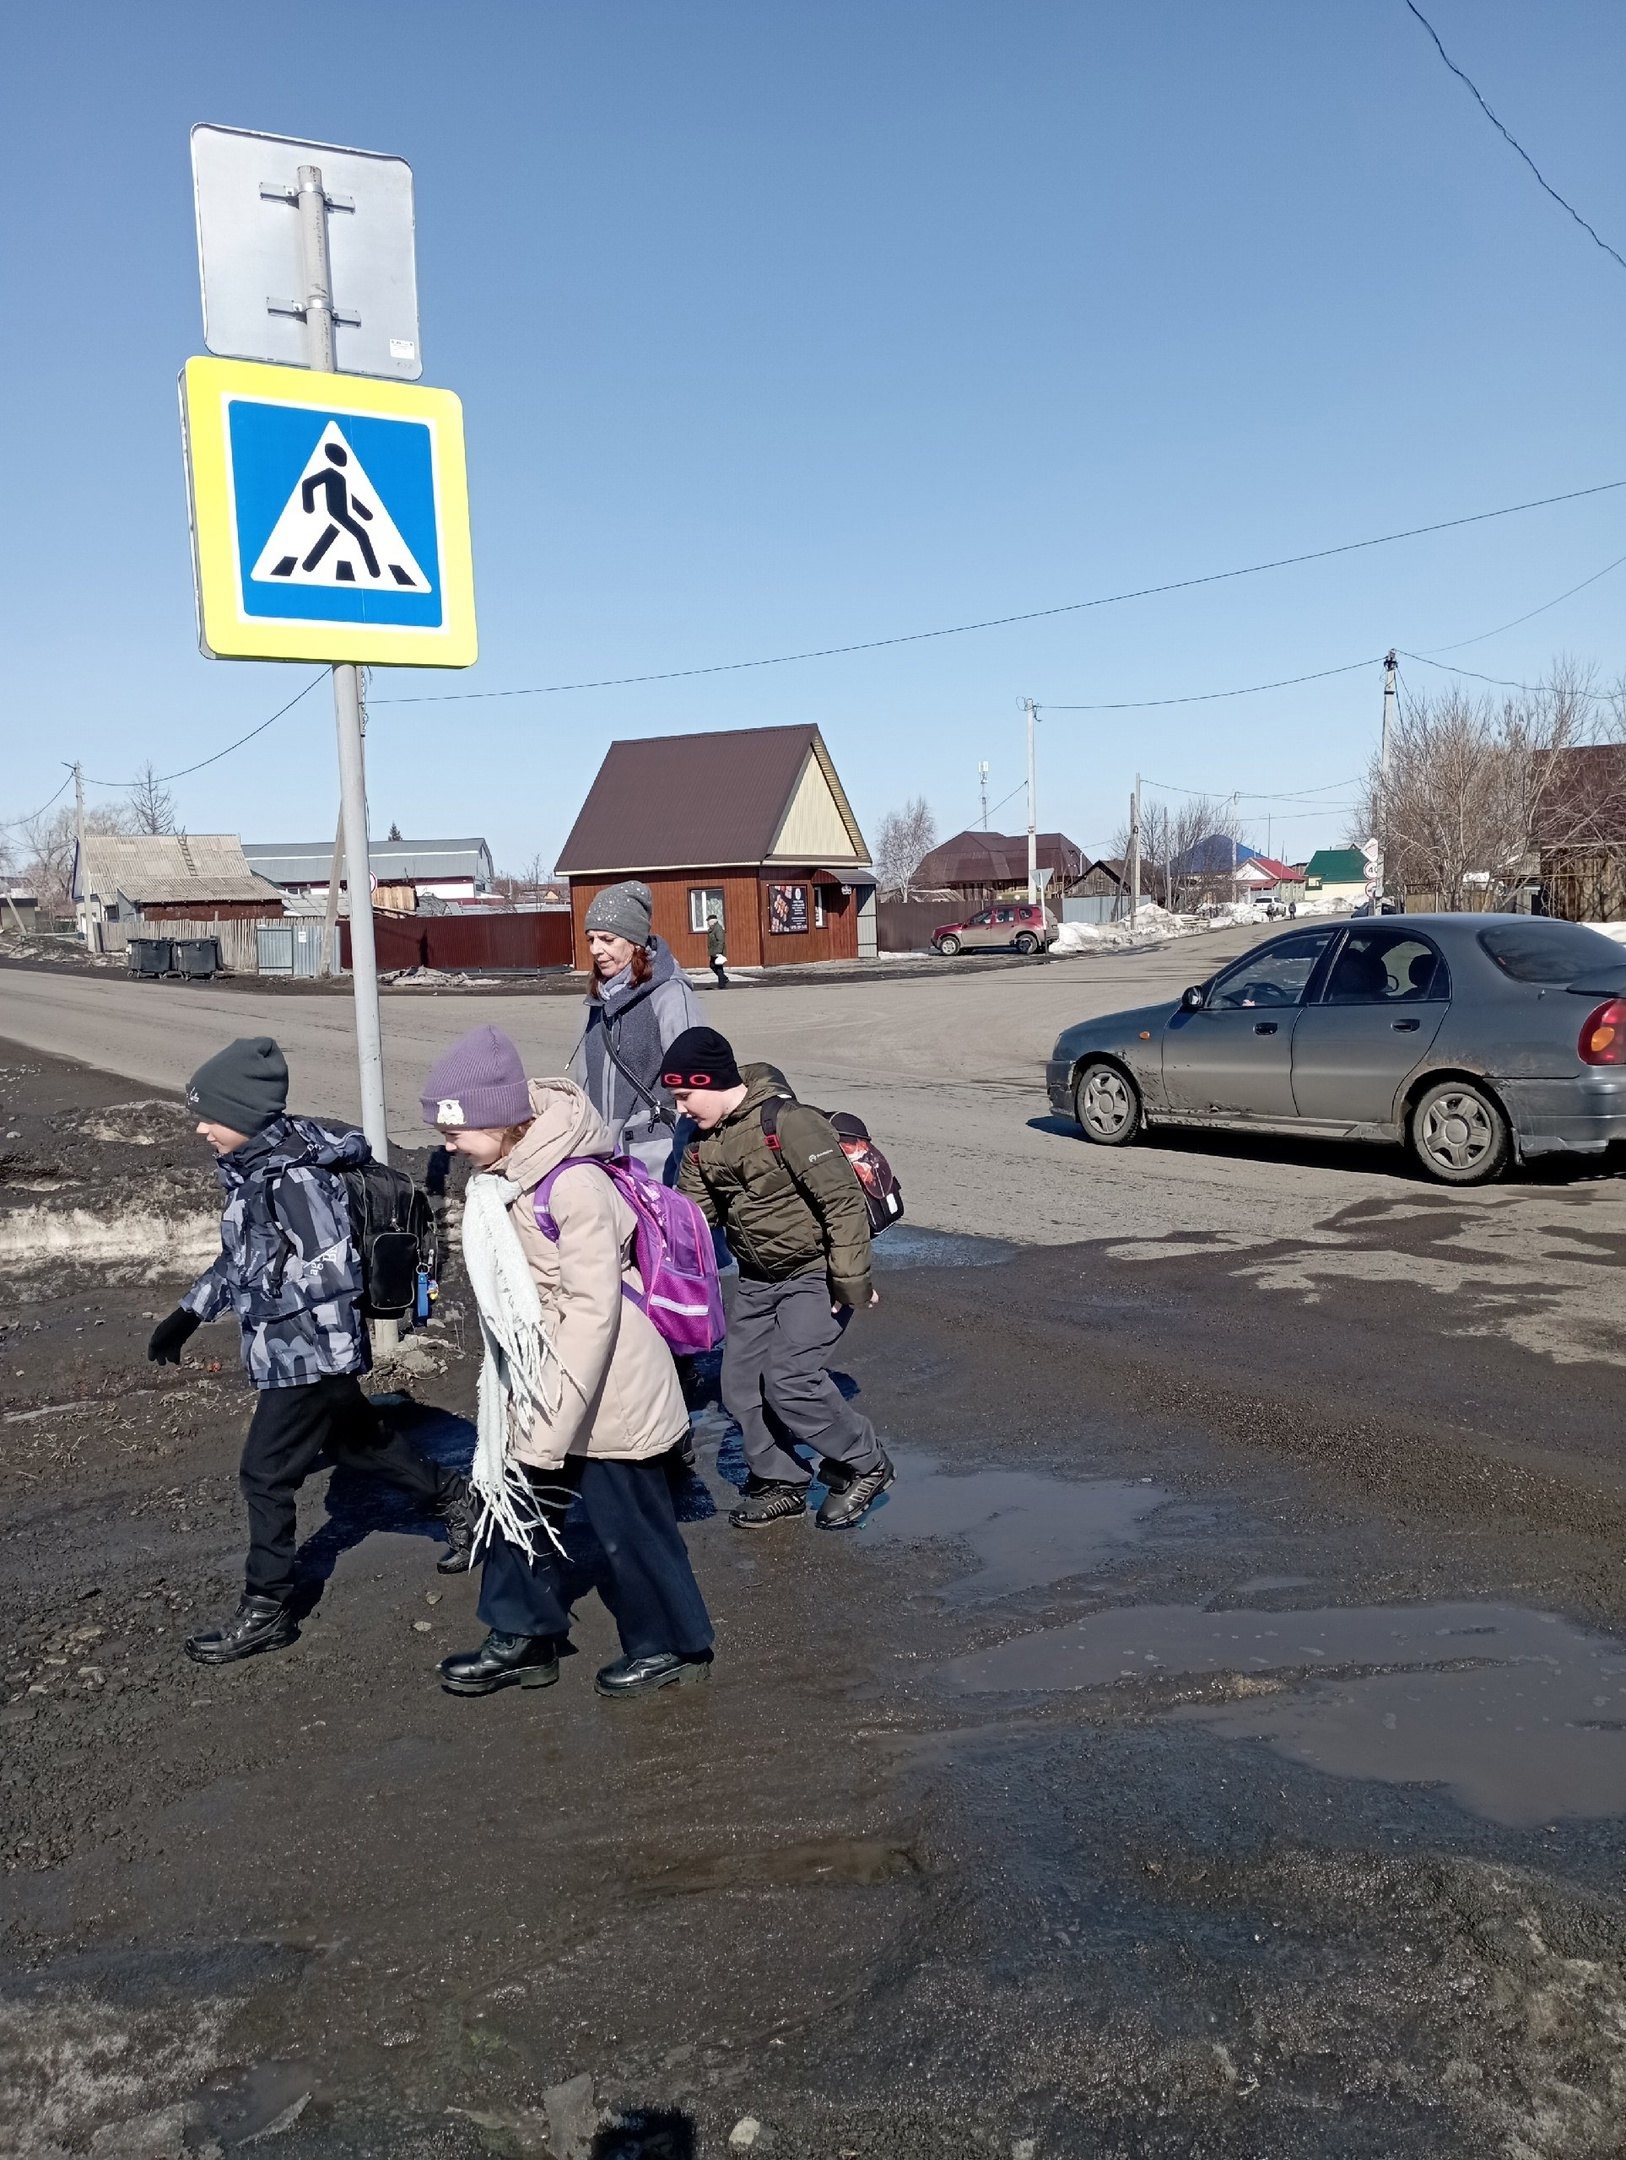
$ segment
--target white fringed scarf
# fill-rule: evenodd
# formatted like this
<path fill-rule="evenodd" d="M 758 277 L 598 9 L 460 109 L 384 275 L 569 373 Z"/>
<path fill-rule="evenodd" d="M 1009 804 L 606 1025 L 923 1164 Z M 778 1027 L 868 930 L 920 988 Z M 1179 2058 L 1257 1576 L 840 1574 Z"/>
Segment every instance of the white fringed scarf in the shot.
<path fill-rule="evenodd" d="M 498 1533 L 534 1560 L 539 1529 L 562 1555 L 565 1549 L 534 1488 L 508 1450 L 511 1424 L 527 1427 L 537 1414 L 557 1415 L 569 1377 L 545 1321 L 536 1286 L 508 1210 L 523 1189 L 506 1177 L 487 1172 L 469 1178 L 462 1221 L 463 1259 L 479 1314 L 484 1357 L 478 1385 L 477 1442 L 470 1481 L 479 1506 L 474 1548 L 476 1554 Z"/>

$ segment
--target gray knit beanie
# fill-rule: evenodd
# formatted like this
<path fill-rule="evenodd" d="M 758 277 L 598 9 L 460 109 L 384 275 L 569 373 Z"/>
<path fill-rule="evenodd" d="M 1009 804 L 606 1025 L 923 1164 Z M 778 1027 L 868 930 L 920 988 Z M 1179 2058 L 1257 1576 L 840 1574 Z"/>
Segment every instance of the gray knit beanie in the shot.
<path fill-rule="evenodd" d="M 497 1130 L 528 1121 L 532 1115 L 528 1080 L 520 1052 L 507 1034 L 487 1025 L 462 1037 L 433 1065 L 423 1084 L 421 1104 L 426 1125 Z"/>
<path fill-rule="evenodd" d="M 635 946 L 648 947 L 652 934 L 653 894 L 648 886 L 639 881 L 625 881 L 604 889 L 590 904 L 586 912 L 585 927 L 588 932 L 597 930 L 623 937 Z"/>
<path fill-rule="evenodd" d="M 288 1068 L 283 1054 L 273 1038 L 238 1038 L 199 1067 L 187 1086 L 187 1103 L 199 1118 L 253 1137 L 285 1113 L 288 1090 Z"/>

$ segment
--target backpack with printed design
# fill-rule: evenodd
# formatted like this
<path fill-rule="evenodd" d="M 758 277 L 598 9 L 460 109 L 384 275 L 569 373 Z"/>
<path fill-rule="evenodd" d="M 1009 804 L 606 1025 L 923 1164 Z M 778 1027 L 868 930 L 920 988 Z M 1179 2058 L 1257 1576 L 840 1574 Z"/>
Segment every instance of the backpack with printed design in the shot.
<path fill-rule="evenodd" d="M 642 1291 L 623 1282 L 623 1294 L 641 1309 L 676 1355 L 692 1355 L 712 1349 L 723 1340 L 725 1321 L 715 1246 L 709 1224 L 698 1205 L 685 1194 L 657 1182 L 643 1163 L 633 1157 L 568 1157 L 544 1176 L 534 1194 L 535 1220 L 544 1234 L 557 1243 L 560 1229 L 548 1206 L 552 1190 L 562 1171 L 580 1164 L 592 1165 L 607 1175 L 636 1218 L 634 1257 Z"/>
<path fill-rule="evenodd" d="M 873 1140 L 864 1123 L 854 1112 L 817 1112 L 826 1118 L 835 1132 L 842 1151 L 855 1173 L 864 1200 L 872 1240 L 904 1216 L 903 1189 L 885 1156 Z M 762 1102 L 760 1114 L 764 1139 L 771 1152 L 781 1153 L 777 1124 L 782 1110 L 794 1097 L 773 1097 Z"/>

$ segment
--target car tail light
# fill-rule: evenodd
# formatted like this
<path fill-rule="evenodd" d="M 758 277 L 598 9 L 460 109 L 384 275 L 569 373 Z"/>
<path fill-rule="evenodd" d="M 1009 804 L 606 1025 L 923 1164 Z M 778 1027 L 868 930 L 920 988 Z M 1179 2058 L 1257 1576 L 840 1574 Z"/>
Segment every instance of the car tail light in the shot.
<path fill-rule="evenodd" d="M 1582 1026 L 1578 1046 L 1582 1061 L 1591 1065 L 1626 1065 L 1626 998 L 1614 998 L 1594 1009 Z"/>

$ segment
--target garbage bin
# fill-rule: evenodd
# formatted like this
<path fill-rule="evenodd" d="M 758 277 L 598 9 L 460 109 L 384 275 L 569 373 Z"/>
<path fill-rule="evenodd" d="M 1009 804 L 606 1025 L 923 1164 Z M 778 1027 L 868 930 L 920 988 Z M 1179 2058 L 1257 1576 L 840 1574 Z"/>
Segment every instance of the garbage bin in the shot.
<path fill-rule="evenodd" d="M 174 966 L 174 944 L 172 940 L 159 938 L 131 938 L 128 943 L 127 951 L 129 972 L 140 977 L 157 978 L 171 972 Z"/>
<path fill-rule="evenodd" d="M 221 971 L 222 963 L 218 938 L 208 937 L 180 940 L 176 941 L 174 947 L 174 964 L 176 971 L 186 978 L 209 978 Z"/>

